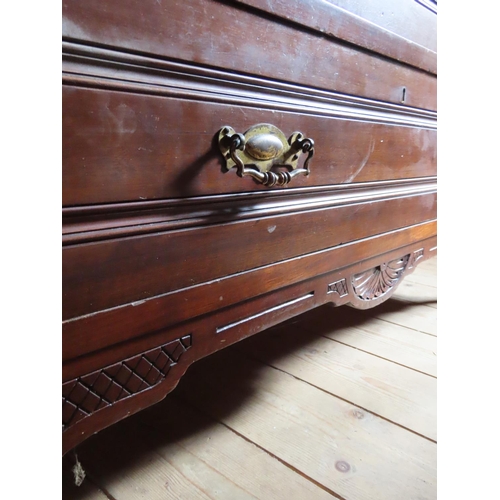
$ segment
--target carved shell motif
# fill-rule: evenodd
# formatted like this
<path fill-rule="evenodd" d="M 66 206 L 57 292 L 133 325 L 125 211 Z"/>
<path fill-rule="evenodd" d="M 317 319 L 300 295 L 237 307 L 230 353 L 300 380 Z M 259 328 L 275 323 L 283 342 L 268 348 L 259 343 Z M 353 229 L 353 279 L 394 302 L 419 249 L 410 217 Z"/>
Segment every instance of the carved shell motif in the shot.
<path fill-rule="evenodd" d="M 410 255 L 402 257 L 355 275 L 352 277 L 352 283 L 355 294 L 362 300 L 374 300 L 384 295 L 392 289 L 398 282 L 401 278 L 403 273 L 407 267 Z"/>

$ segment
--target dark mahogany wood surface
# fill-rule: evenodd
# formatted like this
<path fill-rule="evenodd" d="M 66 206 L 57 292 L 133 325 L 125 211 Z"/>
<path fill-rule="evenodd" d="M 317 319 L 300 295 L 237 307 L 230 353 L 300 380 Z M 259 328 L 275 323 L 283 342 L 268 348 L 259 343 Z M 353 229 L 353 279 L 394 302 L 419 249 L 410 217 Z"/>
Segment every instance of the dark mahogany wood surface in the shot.
<path fill-rule="evenodd" d="M 434 219 L 436 215 L 436 194 L 430 194 L 348 206 L 218 225 L 211 227 L 185 230 L 65 247 L 63 251 L 63 318 L 67 319 L 158 295 L 304 254 L 341 244 L 346 241 L 356 240 Z"/>
<path fill-rule="evenodd" d="M 365 7 L 357 0 L 266 2 L 259 0 L 188 0 L 184 2 L 113 0 L 64 1 L 63 6 L 63 254 L 63 452 L 70 450 L 89 435 L 164 398 L 193 362 L 263 329 L 325 303 L 368 309 L 387 299 L 419 262 L 436 254 L 437 150 L 435 14 L 416 2 L 387 0 Z M 239 177 L 234 169 L 226 172 L 216 136 L 225 124 L 242 133 L 258 123 L 269 123 L 289 137 L 297 130 L 315 142 L 309 176 L 298 175 L 285 187 L 268 188 L 249 177 Z"/>
<path fill-rule="evenodd" d="M 89 0 L 85 2 L 67 0 L 63 5 L 63 37 L 69 41 L 89 42 L 106 47 L 119 47 L 125 50 L 204 65 L 291 82 L 397 103 L 402 101 L 402 89 L 406 89 L 406 105 L 436 110 L 436 76 L 401 64 L 396 61 L 371 54 L 326 36 L 320 31 L 305 29 L 254 9 L 248 9 L 241 4 L 203 0 L 191 0 L 187 2 L 160 2 L 145 0 L 140 4 L 140 18 L 137 3 L 131 0 Z M 323 54 L 320 61 L 314 55 L 319 53 Z"/>
<path fill-rule="evenodd" d="M 436 129 L 416 127 L 400 127 L 364 121 L 350 121 L 300 113 L 290 113 L 236 106 L 204 103 L 125 93 L 65 87 L 63 93 L 64 114 L 63 119 L 63 202 L 65 206 L 110 202 L 133 201 L 261 190 L 262 186 L 249 178 L 241 179 L 233 171 L 225 172 L 223 159 L 214 142 L 217 133 L 226 123 L 242 133 L 256 123 L 272 123 L 289 136 L 297 129 L 314 140 L 316 150 L 310 176 L 294 178 L 289 187 L 303 187 L 432 176 L 436 174 Z"/>
<path fill-rule="evenodd" d="M 386 200 L 391 197 L 400 197 L 433 193 L 436 189 L 436 177 L 426 177 L 388 181 L 381 181 L 312 187 L 262 190 L 239 193 L 167 199 L 149 201 L 114 203 L 68 207 L 63 208 L 63 246 L 106 239 L 110 239 L 191 227 L 199 227 L 219 223 L 232 222 L 261 217 L 302 212 L 309 210 L 355 204 L 366 201 Z"/>
<path fill-rule="evenodd" d="M 132 355 L 138 347 L 133 343 L 124 343 L 138 337 L 140 347 L 154 345 L 156 332 L 176 324 L 182 324 L 191 318 L 202 317 L 211 311 L 224 310 L 228 307 L 305 280 L 311 277 L 328 273 L 334 268 L 342 269 L 356 262 L 363 262 L 376 255 L 382 255 L 389 248 L 399 248 L 409 245 L 418 245 L 419 241 L 432 239 L 436 235 L 437 223 L 433 221 L 344 245 L 277 263 L 182 290 L 79 318 L 63 323 L 63 376 L 65 380 L 97 368 L 102 356 L 115 362 L 123 355 Z M 93 359 L 77 357 L 92 352 L 96 353 Z M 111 347 L 105 352 L 100 350 Z"/>

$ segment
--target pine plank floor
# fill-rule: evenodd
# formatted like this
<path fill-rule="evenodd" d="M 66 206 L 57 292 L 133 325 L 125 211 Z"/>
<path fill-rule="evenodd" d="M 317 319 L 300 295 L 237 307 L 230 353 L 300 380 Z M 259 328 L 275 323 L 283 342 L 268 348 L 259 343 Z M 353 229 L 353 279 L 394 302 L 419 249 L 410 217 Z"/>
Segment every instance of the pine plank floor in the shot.
<path fill-rule="evenodd" d="M 363 311 L 325 306 L 302 315 L 208 357 L 191 367 L 175 391 L 159 404 L 117 424 L 86 441 L 76 451 L 87 476 L 78 488 L 72 481 L 72 453 L 63 459 L 63 500 L 195 499 L 267 499 L 302 500 L 335 498 L 349 500 L 436 499 L 436 425 L 437 257 L 420 264 L 401 284 L 392 298 L 375 309 Z"/>

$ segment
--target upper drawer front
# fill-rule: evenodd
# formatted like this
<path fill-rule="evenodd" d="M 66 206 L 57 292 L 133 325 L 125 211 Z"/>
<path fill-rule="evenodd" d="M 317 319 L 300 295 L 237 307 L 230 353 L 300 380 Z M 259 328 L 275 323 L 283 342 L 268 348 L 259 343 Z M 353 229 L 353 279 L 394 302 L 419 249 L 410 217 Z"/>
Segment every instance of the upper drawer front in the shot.
<path fill-rule="evenodd" d="M 189 96 L 171 97 L 75 86 L 63 86 L 63 205 L 68 206 L 173 198 L 254 191 L 266 189 L 249 177 L 239 178 L 235 170 L 225 171 L 223 158 L 217 144 L 218 131 L 226 124 L 243 133 L 257 123 L 269 123 L 277 127 L 288 137 L 298 130 L 315 141 L 315 153 L 311 163 L 311 175 L 294 177 L 288 187 L 305 187 L 432 176 L 436 174 L 436 132 L 430 119 L 414 116 L 402 117 L 388 111 L 352 106 L 348 112 L 339 110 L 331 103 L 320 101 L 302 105 L 292 99 L 278 103 L 253 102 L 248 96 L 240 105 L 215 102 L 213 97 L 204 102 Z M 397 126 L 390 121 L 405 120 L 416 125 Z"/>
<path fill-rule="evenodd" d="M 436 52 L 437 48 L 437 2 L 432 0 L 379 0 L 373 2 L 354 0 L 327 0 L 327 1 L 388 31 L 412 41 L 421 46 Z"/>
<path fill-rule="evenodd" d="M 426 109 L 436 110 L 435 53 L 330 4 L 319 0 L 308 2 L 279 2 L 249 1 L 247 6 L 237 2 L 230 3 L 211 0 L 187 0 L 179 3 L 157 0 L 144 0 L 139 3 L 133 0 L 66 0 L 63 4 L 63 35 L 66 40 L 89 43 L 95 46 L 124 49 L 128 52 L 154 56 L 162 61 L 166 58 L 216 68 L 223 68 L 237 73 L 258 76 L 395 103 L 402 102 L 402 90 L 406 89 L 404 101 L 406 105 Z"/>

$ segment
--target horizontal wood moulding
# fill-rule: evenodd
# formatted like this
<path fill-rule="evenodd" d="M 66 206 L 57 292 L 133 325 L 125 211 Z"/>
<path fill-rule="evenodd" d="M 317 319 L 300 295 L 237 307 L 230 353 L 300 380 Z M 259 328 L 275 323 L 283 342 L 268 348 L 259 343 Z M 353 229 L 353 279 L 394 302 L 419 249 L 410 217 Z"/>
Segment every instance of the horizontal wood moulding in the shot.
<path fill-rule="evenodd" d="M 436 130 L 417 127 L 405 127 L 303 114 L 234 106 L 104 90 L 98 90 L 64 86 L 63 91 L 63 205 L 67 206 L 186 197 L 262 190 L 262 185 L 249 178 L 239 178 L 233 170 L 226 172 L 216 139 L 219 130 L 226 124 L 243 133 L 256 123 L 272 123 L 288 137 L 297 129 L 315 141 L 315 154 L 311 164 L 311 175 L 294 178 L 291 187 L 308 187 L 432 176 L 436 175 Z"/>
<path fill-rule="evenodd" d="M 380 101 L 272 80 L 203 67 L 195 64 L 178 62 L 63 41 L 63 84 L 76 86 L 117 90 L 134 93 L 175 97 L 182 99 L 201 100 L 283 111 L 299 112 L 364 121 L 431 128 L 437 128 L 437 112 Z"/>
<path fill-rule="evenodd" d="M 263 77 L 401 104 L 403 89 L 406 89 L 404 101 L 408 106 L 436 110 L 436 79 L 432 62 L 436 54 L 416 44 L 407 43 L 402 38 L 371 26 L 362 34 L 365 24 L 352 29 L 359 19 L 324 2 L 313 2 L 318 8 L 331 9 L 330 20 L 322 19 L 322 13 L 306 9 L 309 18 L 313 17 L 312 23 L 328 24 L 318 29 L 275 16 L 240 4 L 206 0 L 192 0 L 185 2 L 160 2 L 145 0 L 140 5 L 141 22 L 137 24 L 138 4 L 131 0 L 110 0 L 104 3 L 99 0 L 78 1 L 70 0 L 63 3 L 63 36 L 66 41 L 87 43 L 108 48 L 117 48 L 138 54 L 153 55 Z M 331 36 L 335 30 L 340 30 L 349 37 L 358 36 L 364 40 L 372 29 L 379 33 L 387 49 L 405 64 Z M 426 71 L 408 66 L 409 57 L 414 57 L 416 65 L 422 66 Z M 301 16 L 299 11 L 292 16 Z"/>
<path fill-rule="evenodd" d="M 302 283 L 304 294 L 312 290 L 306 280 L 319 278 L 324 281 L 323 292 L 316 290 L 313 307 L 334 298 L 326 286 L 337 278 L 329 273 L 342 274 L 344 268 L 355 264 L 355 272 L 363 271 L 377 264 L 377 256 L 390 252 L 393 259 L 404 254 L 398 249 L 417 244 L 428 249 L 434 247 L 437 225 L 434 220 L 374 237 L 367 238 L 344 245 L 285 260 L 274 265 L 264 266 L 203 284 L 148 299 L 138 303 L 128 304 L 63 323 L 63 379 L 67 380 L 98 368 L 101 362 L 112 363 L 182 335 L 197 328 L 211 329 L 206 314 L 215 313 L 217 327 L 237 322 L 244 316 L 240 311 L 233 311 L 232 306 L 242 303 L 248 317 L 276 304 L 268 299 L 270 293 L 278 290 L 281 301 L 294 300 L 294 292 L 283 291 L 284 287 Z M 254 309 L 247 304 L 260 295 L 267 306 Z M 93 356 L 84 356 L 94 352 Z"/>
<path fill-rule="evenodd" d="M 437 190 L 436 178 L 429 178 L 332 186 L 321 188 L 298 188 L 275 191 L 270 191 L 163 200 L 159 201 L 96 205 L 63 209 L 63 245 L 67 245 L 86 242 L 213 224 L 300 211 L 394 198 L 411 195 L 431 193 Z"/>
<path fill-rule="evenodd" d="M 63 316 L 65 320 L 194 285 L 293 257 L 433 219 L 436 217 L 436 193 L 385 200 L 240 221 L 206 227 L 178 230 L 155 234 L 63 247 Z"/>

